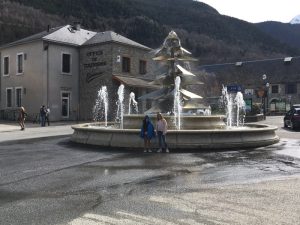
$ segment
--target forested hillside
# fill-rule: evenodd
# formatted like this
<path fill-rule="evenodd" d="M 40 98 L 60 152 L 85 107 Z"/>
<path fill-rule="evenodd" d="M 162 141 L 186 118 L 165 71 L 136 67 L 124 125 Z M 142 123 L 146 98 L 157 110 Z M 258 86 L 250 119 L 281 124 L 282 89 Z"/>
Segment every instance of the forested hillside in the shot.
<path fill-rule="evenodd" d="M 3 44 L 40 31 L 45 30 L 48 24 L 52 26 L 62 25 L 76 21 L 81 22 L 84 28 L 99 31 L 112 30 L 136 41 L 153 48 L 158 47 L 162 42 L 164 38 L 171 29 L 175 30 L 181 39 L 183 46 L 192 51 L 193 54 L 200 59 L 201 64 L 224 62 L 265 58 L 299 54 L 298 50 L 280 43 L 260 30 L 253 24 L 233 18 L 221 15 L 213 8 L 203 3 L 191 0 L 9 0 L 2 0 L 0 4 L 0 43 Z"/>
<path fill-rule="evenodd" d="M 268 33 L 271 36 L 279 40 L 283 43 L 289 44 L 291 46 L 300 49 L 300 24 L 293 24 L 276 22 L 272 21 L 267 21 L 269 22 L 265 22 L 256 24 L 256 26 L 264 32 Z"/>

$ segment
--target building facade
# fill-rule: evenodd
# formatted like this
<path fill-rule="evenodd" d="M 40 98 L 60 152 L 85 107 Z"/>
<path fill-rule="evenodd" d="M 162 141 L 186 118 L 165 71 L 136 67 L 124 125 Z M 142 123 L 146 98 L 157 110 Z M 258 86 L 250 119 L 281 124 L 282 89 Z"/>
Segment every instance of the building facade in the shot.
<path fill-rule="evenodd" d="M 96 99 L 100 87 L 106 86 L 109 91 L 109 103 L 110 119 L 113 119 L 116 115 L 117 108 L 116 105 L 118 98 L 117 92 L 120 84 L 125 84 L 125 100 L 124 104 L 127 106 L 130 92 L 134 92 L 137 97 L 143 95 L 146 89 L 152 86 L 147 84 L 147 80 L 138 79 L 142 77 L 148 77 L 149 72 L 151 72 L 153 67 L 152 59 L 150 58 L 149 51 L 150 49 L 136 43 L 134 44 L 135 48 L 132 47 L 133 42 L 113 32 L 103 32 L 97 34 L 80 48 L 80 92 L 80 114 L 82 119 L 89 120 L 92 116 L 93 107 L 95 103 L 88 100 L 91 99 Z M 114 40 L 108 42 L 107 40 Z M 125 44 L 120 44 L 121 42 Z M 127 108 L 125 110 L 127 113 Z"/>
<path fill-rule="evenodd" d="M 99 88 L 104 85 L 108 87 L 110 97 L 114 102 L 117 87 L 122 83 L 126 86 L 126 91 L 135 91 L 139 93 L 142 86 L 136 86 L 132 79 L 136 79 L 143 83 L 143 76 L 150 71 L 151 63 L 149 52 L 151 49 L 115 33 L 111 31 L 98 33 L 82 29 L 78 26 L 67 25 L 62 27 L 54 28 L 9 44 L 0 47 L 1 64 L 0 108 L 0 118 L 5 119 L 16 119 L 17 111 L 20 106 L 25 106 L 30 119 L 37 119 L 41 105 L 49 106 L 50 110 L 50 119 L 54 121 L 65 120 L 88 120 L 93 119 L 92 110 Z M 115 110 L 115 104 L 111 104 L 112 115 Z"/>
<path fill-rule="evenodd" d="M 295 57 L 289 57 L 264 60 L 248 61 L 224 64 L 201 66 L 201 70 L 206 72 L 215 76 L 219 86 L 219 93 L 214 93 L 219 96 L 223 85 L 226 86 L 235 86 L 240 88 L 248 105 L 252 104 L 252 106 L 255 104 L 260 105 L 261 109 L 265 111 L 266 114 L 280 114 L 284 113 L 290 109 L 291 105 L 300 103 L 300 56 Z"/>

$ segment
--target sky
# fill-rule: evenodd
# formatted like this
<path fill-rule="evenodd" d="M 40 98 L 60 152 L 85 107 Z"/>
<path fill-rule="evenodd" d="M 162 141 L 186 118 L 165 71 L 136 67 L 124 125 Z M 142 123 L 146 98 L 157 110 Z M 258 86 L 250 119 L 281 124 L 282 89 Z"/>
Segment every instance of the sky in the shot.
<path fill-rule="evenodd" d="M 254 23 L 268 21 L 277 21 L 285 23 L 289 23 L 295 16 L 300 15 L 300 0 L 197 0 L 203 2 L 211 6 L 217 10 L 220 14 L 227 15 L 233 17 L 250 22 Z"/>

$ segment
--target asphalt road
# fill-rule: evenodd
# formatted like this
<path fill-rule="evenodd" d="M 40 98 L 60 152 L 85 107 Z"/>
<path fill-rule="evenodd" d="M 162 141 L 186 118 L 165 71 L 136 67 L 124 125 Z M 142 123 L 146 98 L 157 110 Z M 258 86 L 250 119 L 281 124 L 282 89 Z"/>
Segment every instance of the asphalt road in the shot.
<path fill-rule="evenodd" d="M 167 154 L 149 153 L 104 149 L 70 143 L 68 135 L 70 127 L 60 127 L 56 133 L 64 136 L 45 137 L 41 134 L 51 127 L 40 131 L 41 138 L 30 139 L 30 132 L 38 133 L 34 128 L 28 129 L 28 133 L 21 133 L 24 137 L 14 141 L 13 136 L 19 136 L 21 131 L 15 130 L 0 133 L 0 224 L 31 224 L 64 224 L 74 225 L 97 224 L 242 224 L 299 224 L 300 218 L 300 133 L 282 128 L 282 117 L 269 117 L 263 123 L 279 125 L 277 134 L 282 138 L 279 143 L 265 148 L 199 152 L 174 152 Z"/>

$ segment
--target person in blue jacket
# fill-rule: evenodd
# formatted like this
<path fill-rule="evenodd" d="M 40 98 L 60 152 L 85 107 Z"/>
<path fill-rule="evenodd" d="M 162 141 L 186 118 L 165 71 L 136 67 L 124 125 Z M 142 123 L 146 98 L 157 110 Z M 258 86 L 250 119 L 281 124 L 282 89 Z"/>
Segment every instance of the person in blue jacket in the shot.
<path fill-rule="evenodd" d="M 144 152 L 152 152 L 151 149 L 151 140 L 154 136 L 155 138 L 155 132 L 153 124 L 152 124 L 148 115 L 146 115 L 143 120 L 143 123 L 141 128 L 140 137 L 144 139 Z"/>

